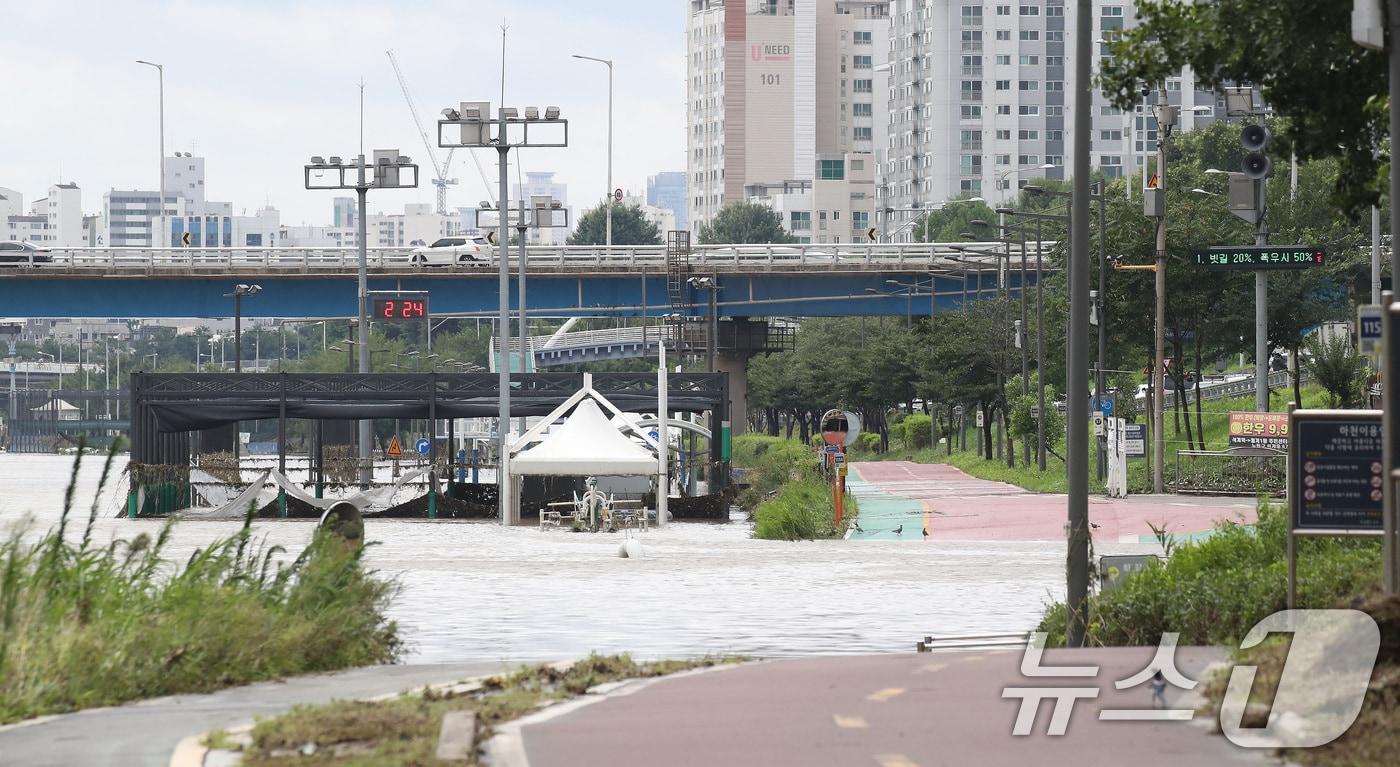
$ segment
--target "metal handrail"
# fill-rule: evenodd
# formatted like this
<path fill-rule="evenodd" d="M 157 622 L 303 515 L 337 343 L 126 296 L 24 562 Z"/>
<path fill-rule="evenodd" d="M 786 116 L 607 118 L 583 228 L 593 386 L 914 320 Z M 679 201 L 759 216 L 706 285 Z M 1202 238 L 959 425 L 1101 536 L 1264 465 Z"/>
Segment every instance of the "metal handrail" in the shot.
<path fill-rule="evenodd" d="M 916 643 L 916 651 L 921 653 L 939 649 L 967 649 L 981 647 L 1005 647 L 1025 645 L 1033 631 L 961 635 L 949 635 L 941 636 L 927 635 L 920 641 Z"/>
<path fill-rule="evenodd" d="M 15 265 L 19 272 L 66 273 L 179 270 L 218 273 L 234 271 L 283 271 L 304 273 L 320 270 L 348 270 L 358 267 L 358 252 L 355 248 L 327 247 L 209 248 L 139 248 L 95 247 L 51 249 L 51 263 Z M 861 268 L 885 266 L 908 267 L 938 266 L 966 268 L 969 258 L 964 248 L 994 250 L 1000 247 L 997 242 L 980 243 L 867 243 L 756 245 L 708 245 L 692 247 L 688 259 L 693 268 L 722 267 L 762 269 L 777 266 Z M 528 246 L 526 261 L 531 267 L 588 270 L 607 268 L 665 267 L 668 259 L 665 246 L 615 246 L 610 250 L 595 246 Z M 443 269 L 461 272 L 477 271 L 494 261 L 495 251 L 481 253 L 481 260 L 439 267 L 414 265 L 412 249 L 375 247 L 366 250 L 367 267 L 374 269 L 399 269 L 439 274 Z M 972 256 L 972 268 L 985 268 L 1003 259 L 1016 260 L 1020 254 Z M 1053 248 L 1056 243 L 1047 241 L 1042 247 Z"/>

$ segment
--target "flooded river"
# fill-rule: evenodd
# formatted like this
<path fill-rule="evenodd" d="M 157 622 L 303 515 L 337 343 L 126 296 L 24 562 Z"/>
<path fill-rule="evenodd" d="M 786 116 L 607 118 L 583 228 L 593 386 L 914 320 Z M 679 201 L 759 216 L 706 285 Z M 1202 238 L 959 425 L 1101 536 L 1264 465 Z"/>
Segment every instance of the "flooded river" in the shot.
<path fill-rule="evenodd" d="M 923 542 L 917 539 L 882 541 L 771 542 L 751 539 L 749 523 L 679 523 L 643 533 L 644 559 L 619 559 L 620 535 L 587 535 L 522 527 L 506 530 L 493 523 L 369 520 L 366 538 L 376 542 L 367 559 L 374 567 L 395 577 L 403 588 L 392 609 L 411 645 L 408 662 L 557 659 L 598 651 L 629 651 L 640 657 L 741 653 L 766 656 L 909 651 L 923 634 L 1024 630 L 1034 626 L 1046 602 L 1063 594 L 1063 546 L 1052 542 Z M 30 516 L 38 529 L 56 524 L 72 465 L 72 457 L 0 454 L 0 529 Z M 116 519 L 124 498 L 111 490 L 99 500 L 98 540 L 156 530 L 159 521 Z M 177 525 L 171 555 L 182 559 L 195 547 L 236 530 L 237 522 L 189 520 Z M 296 550 L 310 538 L 310 521 L 266 521 L 257 526 L 271 541 Z M 79 529 L 90 507 L 100 472 L 100 459 L 90 458 L 81 473 L 75 499 Z"/>

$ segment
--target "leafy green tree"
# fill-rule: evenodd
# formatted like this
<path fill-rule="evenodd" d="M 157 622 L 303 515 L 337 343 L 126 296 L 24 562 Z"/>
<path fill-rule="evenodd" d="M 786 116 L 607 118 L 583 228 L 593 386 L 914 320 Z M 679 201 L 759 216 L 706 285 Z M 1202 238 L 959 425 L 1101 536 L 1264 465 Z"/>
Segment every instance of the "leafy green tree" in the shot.
<path fill-rule="evenodd" d="M 1288 119 L 1281 124 L 1280 145 L 1292 148 L 1301 160 L 1340 157 L 1342 169 L 1336 180 L 1334 198 L 1344 211 L 1355 214 L 1379 199 L 1381 162 L 1372 153 L 1387 134 L 1387 115 L 1383 106 L 1387 88 L 1387 54 L 1361 48 L 1350 39 L 1350 3 L 1333 0 L 1217 0 L 1207 3 L 1184 0 L 1144 0 L 1137 5 L 1139 23 L 1111 43 L 1102 66 L 1102 88 L 1119 107 L 1128 108 L 1140 102 L 1143 89 L 1163 82 L 1189 64 L 1202 85 L 1217 89 L 1232 83 L 1253 83 L 1276 112 Z"/>
<path fill-rule="evenodd" d="M 793 243 L 798 240 L 783 229 L 781 216 L 775 211 L 762 203 L 739 201 L 724 206 L 711 222 L 702 224 L 698 236 L 698 244 L 772 244 Z"/>
<path fill-rule="evenodd" d="M 1357 408 L 1362 400 L 1362 387 L 1365 379 L 1367 364 L 1366 359 L 1357 352 L 1349 338 L 1342 334 L 1337 334 L 1326 340 L 1321 340 L 1318 334 L 1312 334 L 1306 341 L 1307 360 L 1305 364 L 1328 394 L 1330 408 Z"/>
<path fill-rule="evenodd" d="M 977 220 L 988 222 L 996 222 L 996 213 L 983 201 L 968 202 L 969 197 L 964 195 L 944 203 L 940 208 L 931 211 L 918 219 L 913 225 L 913 240 L 920 242 L 955 242 L 963 240 L 962 232 L 974 233 L 980 239 L 990 239 L 996 236 L 992 229 L 975 227 L 971 222 Z"/>
<path fill-rule="evenodd" d="M 612 211 L 612 244 L 617 245 L 662 245 L 662 235 L 656 225 L 645 218 L 639 206 L 628 206 L 614 205 Z M 606 243 L 606 206 L 600 205 L 588 210 L 578 219 L 574 233 L 567 240 L 567 245 L 602 245 Z"/>

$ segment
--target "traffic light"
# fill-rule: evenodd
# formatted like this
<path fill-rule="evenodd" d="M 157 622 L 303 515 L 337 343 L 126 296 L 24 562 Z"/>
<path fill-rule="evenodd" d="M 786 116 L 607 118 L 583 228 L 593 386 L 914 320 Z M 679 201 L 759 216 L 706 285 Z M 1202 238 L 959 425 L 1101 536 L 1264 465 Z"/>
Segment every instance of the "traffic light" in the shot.
<path fill-rule="evenodd" d="M 1272 161 L 1264 152 L 1271 138 L 1271 134 L 1261 122 L 1245 126 L 1240 135 L 1240 143 L 1247 153 L 1242 164 L 1242 171 L 1246 177 L 1255 180 L 1265 179 L 1272 174 Z"/>

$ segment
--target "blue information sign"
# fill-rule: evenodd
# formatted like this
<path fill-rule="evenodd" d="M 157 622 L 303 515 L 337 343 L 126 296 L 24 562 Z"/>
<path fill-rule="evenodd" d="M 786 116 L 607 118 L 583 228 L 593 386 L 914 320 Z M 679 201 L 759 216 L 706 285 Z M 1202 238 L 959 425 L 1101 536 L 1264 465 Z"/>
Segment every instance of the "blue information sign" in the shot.
<path fill-rule="evenodd" d="M 430 441 L 426 438 L 421 438 L 417 440 L 415 447 L 418 453 L 422 455 L 428 455 L 430 448 Z"/>

